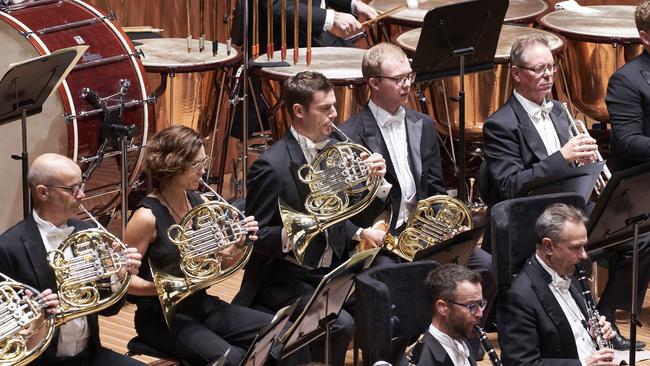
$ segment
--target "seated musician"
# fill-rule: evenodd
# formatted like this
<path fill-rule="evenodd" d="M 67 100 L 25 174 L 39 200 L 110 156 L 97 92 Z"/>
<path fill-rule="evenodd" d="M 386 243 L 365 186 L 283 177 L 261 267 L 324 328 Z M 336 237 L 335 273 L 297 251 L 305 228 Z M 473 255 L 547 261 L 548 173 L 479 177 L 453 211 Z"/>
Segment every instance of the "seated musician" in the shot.
<path fill-rule="evenodd" d="M 136 331 L 143 341 L 157 349 L 178 357 L 193 365 L 204 365 L 215 361 L 229 349 L 226 365 L 239 365 L 259 331 L 271 321 L 272 316 L 255 310 L 227 303 L 200 290 L 190 295 L 180 303 L 170 321 L 170 328 L 167 326 L 152 278 L 149 262 L 156 267 L 166 269 L 173 275 L 183 276 L 178 265 L 180 256 L 177 246 L 170 242 L 167 231 L 170 226 L 177 223 L 194 207 L 208 200 L 196 191 L 199 186 L 199 181 L 204 173 L 209 159 L 205 153 L 203 138 L 190 128 L 183 126 L 172 126 L 164 129 L 157 133 L 149 143 L 145 160 L 145 171 L 153 182 L 154 190 L 138 204 L 126 228 L 126 241 L 140 252 L 145 260 L 140 275 L 132 279 L 129 294 L 134 295 L 137 308 L 134 319 Z M 255 241 L 258 228 L 253 216 L 245 218 L 245 226 L 248 230 L 250 239 Z"/>
<path fill-rule="evenodd" d="M 539 364 L 558 365 L 614 366 L 612 348 L 597 349 L 593 339 L 596 334 L 592 321 L 587 314 L 586 301 L 579 283 L 574 274 L 577 265 L 588 257 L 583 246 L 587 243 L 586 218 L 577 208 L 564 204 L 555 204 L 546 208 L 534 224 L 538 239 L 536 252 L 528 261 L 498 304 L 497 319 L 502 361 L 507 366 Z M 598 322 L 603 339 L 610 340 L 616 335 L 604 317 L 600 316 Z"/>
<path fill-rule="evenodd" d="M 362 27 L 357 17 L 362 17 L 368 19 L 374 19 L 378 14 L 376 10 L 361 0 L 315 0 L 311 1 L 312 11 L 312 46 L 317 47 L 335 46 L 340 47 L 353 47 L 354 43 L 345 39 L 362 32 Z M 262 54 L 266 51 L 265 45 L 266 41 L 266 11 L 267 1 L 272 1 L 273 12 L 274 42 L 276 50 L 280 48 L 281 41 L 280 36 L 282 4 L 282 0 L 262 0 L 259 5 L 261 22 L 259 26 L 260 32 L 260 41 L 262 45 Z M 304 48 L 307 44 L 307 0 L 300 0 L 298 8 L 299 18 L 299 46 Z M 286 4 L 286 13 L 285 18 L 287 22 L 287 42 L 293 47 L 294 32 L 293 21 L 296 10 L 293 0 L 288 0 Z"/>
<path fill-rule="evenodd" d="M 396 236 L 404 230 L 406 221 L 419 200 L 435 195 L 447 195 L 443 185 L 439 141 L 432 118 L 407 107 L 411 84 L 415 78 L 406 55 L 399 47 L 389 43 L 380 43 L 367 51 L 362 60 L 362 73 L 370 89 L 370 100 L 363 110 L 346 121 L 341 127 L 342 131 L 354 141 L 385 157 L 387 169 L 385 180 L 391 185 L 389 193 L 391 205 L 392 219 L 389 225 L 389 232 Z M 491 256 L 480 248 L 476 248 L 468 263 L 468 267 L 480 272 L 484 280 L 483 285 L 486 291 L 486 298 L 491 300 L 496 293 L 496 288 L 491 270 Z M 397 261 L 397 257 L 390 256 L 385 253 L 375 258 L 375 265 Z M 372 243 L 381 247 L 383 238 L 382 231 L 370 231 Z"/>
<path fill-rule="evenodd" d="M 411 364 L 422 366 L 465 366 L 476 365 L 476 361 L 469 351 L 467 340 L 476 338 L 475 326 L 479 324 L 487 302 L 482 296 L 481 279 L 477 272 L 455 264 L 445 264 L 432 271 L 427 277 L 425 282 L 429 292 L 429 296 L 433 304 L 433 314 L 431 323 L 428 330 L 407 356 Z"/>
<path fill-rule="evenodd" d="M 30 286 L 42 292 L 44 303 L 51 309 L 58 305 L 57 297 L 49 289 L 56 289 L 55 273 L 48 264 L 47 253 L 58 248 L 69 235 L 75 232 L 93 227 L 93 225 L 74 219 L 84 195 L 80 167 L 67 157 L 56 154 L 48 153 L 35 158 L 27 176 L 34 208 L 32 214 L 8 230 L 0 236 L 0 266 L 2 273 L 17 281 Z M 31 365 L 145 365 L 136 360 L 101 346 L 97 313 L 70 320 L 58 327 L 48 348 Z M 141 257 L 134 249 L 127 251 L 127 266 L 130 273 L 137 275 Z M 99 313 L 108 316 L 117 314 L 124 302 L 120 301 Z"/>
<path fill-rule="evenodd" d="M 643 53 L 627 63 L 611 76 L 605 98 L 611 122 L 611 151 L 615 169 L 627 169 L 650 161 L 650 112 L 647 108 L 650 102 L 650 2 L 644 1 L 637 6 L 635 13 L 636 24 L 643 47 Z M 625 266 L 626 270 L 610 272 L 606 288 L 598 304 L 598 310 L 612 320 L 615 309 L 630 310 L 631 274 L 632 242 L 627 242 L 624 250 L 618 251 L 615 262 L 618 268 Z M 650 280 L 650 237 L 642 236 L 639 243 L 638 299 L 644 299 Z"/>
<path fill-rule="evenodd" d="M 290 240 L 287 236 L 278 207 L 280 197 L 294 209 L 305 213 L 304 200 L 309 192 L 309 187 L 298 179 L 298 169 L 305 164 L 312 162 L 323 148 L 336 142 L 334 134 L 328 139 L 332 129 L 331 124 L 337 116 L 333 86 L 325 76 L 316 72 L 299 72 L 284 83 L 284 100 L 292 119 L 291 129 L 283 138 L 276 142 L 255 161 L 248 171 L 248 193 L 246 203 L 246 212 L 254 215 L 259 220 L 260 228 L 250 261 L 246 265 L 242 288 L 234 301 L 245 306 L 261 306 L 274 310 L 297 302 L 299 311 L 303 309 L 323 276 L 349 258 L 349 251 L 353 248 L 352 239 L 358 235 L 365 236 L 365 232 L 347 220 L 340 221 L 312 239 L 305 253 L 303 264 L 299 263 L 293 254 Z M 346 310 L 342 310 L 332 326 L 331 360 L 333 365 L 343 365 L 347 347 L 353 335 L 355 321 Z M 385 164 L 381 155 L 374 154 L 367 157 L 372 174 L 380 178 L 384 175 Z M 324 354 L 324 342 L 319 340 L 312 344 L 312 359 L 321 361 Z"/>
<path fill-rule="evenodd" d="M 570 123 L 559 102 L 547 99 L 553 85 L 556 67 L 545 37 L 534 35 L 519 38 L 513 44 L 510 55 L 511 63 L 511 73 L 515 86 L 513 96 L 498 110 L 488 118 L 483 127 L 484 147 L 488 177 L 482 177 L 480 183 L 482 192 L 489 191 L 488 202 L 490 206 L 500 201 L 515 197 L 526 182 L 552 175 L 559 174 L 578 163 L 588 163 L 594 160 L 597 147 L 595 140 L 586 134 L 579 134 L 572 137 L 568 135 Z M 630 275 L 625 275 L 631 267 L 629 260 L 619 260 L 610 273 L 611 278 L 622 278 L 608 287 L 603 295 L 604 299 L 613 297 L 629 305 L 629 295 L 621 293 L 621 283 L 629 283 Z M 613 343 L 616 349 L 627 349 L 630 343 L 618 333 Z M 613 309 L 608 310 L 603 308 L 603 314 L 613 324 Z M 643 342 L 637 342 L 637 347 L 643 346 Z M 647 288 L 647 283 L 639 288 Z"/>

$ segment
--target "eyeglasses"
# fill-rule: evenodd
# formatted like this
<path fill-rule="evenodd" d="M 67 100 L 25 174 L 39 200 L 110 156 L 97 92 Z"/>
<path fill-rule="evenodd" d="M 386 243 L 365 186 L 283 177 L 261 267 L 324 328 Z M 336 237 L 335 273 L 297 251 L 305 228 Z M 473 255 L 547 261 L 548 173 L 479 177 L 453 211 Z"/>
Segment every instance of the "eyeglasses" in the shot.
<path fill-rule="evenodd" d="M 66 190 L 72 195 L 74 196 L 78 194 L 79 192 L 84 191 L 85 187 L 85 183 L 81 182 L 83 183 L 79 183 L 68 186 L 51 184 L 46 184 L 45 186 L 49 187 L 53 187 Z"/>
<path fill-rule="evenodd" d="M 535 74 L 540 75 L 547 71 L 552 74 L 556 72 L 558 69 L 558 65 L 556 64 L 547 64 L 545 65 L 541 64 L 534 67 L 516 66 L 516 67 L 534 72 Z"/>
<path fill-rule="evenodd" d="M 409 73 L 401 75 L 394 76 L 390 76 L 380 75 L 374 77 L 379 78 L 384 78 L 393 80 L 398 86 L 404 86 L 408 80 L 411 83 L 415 82 L 414 81 L 416 76 L 414 72 Z"/>
<path fill-rule="evenodd" d="M 466 308 L 469 312 L 473 316 L 477 314 L 479 309 L 482 311 L 484 310 L 487 304 L 487 300 L 483 299 L 479 301 L 467 304 L 465 304 L 459 303 L 453 300 L 447 300 L 450 302 L 456 305 L 458 305 Z"/>
<path fill-rule="evenodd" d="M 191 169 L 195 172 L 200 172 L 201 169 L 207 169 L 209 164 L 210 163 L 212 159 L 209 157 L 205 157 L 204 159 L 192 162 L 190 165 Z"/>

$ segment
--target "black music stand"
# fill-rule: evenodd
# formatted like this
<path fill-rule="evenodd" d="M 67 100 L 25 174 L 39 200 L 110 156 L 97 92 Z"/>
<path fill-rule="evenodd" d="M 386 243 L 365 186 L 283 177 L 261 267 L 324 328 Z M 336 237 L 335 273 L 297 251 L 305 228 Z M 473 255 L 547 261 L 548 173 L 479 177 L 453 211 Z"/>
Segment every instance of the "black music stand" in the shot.
<path fill-rule="evenodd" d="M 370 265 L 381 248 L 374 248 L 353 255 L 350 259 L 323 277 L 311 298 L 291 328 L 286 332 L 281 341 L 284 347 L 282 354 L 284 358 L 325 334 L 325 364 L 330 365 L 330 325 L 337 317 L 344 303 L 351 293 L 356 275 L 370 266 Z"/>
<path fill-rule="evenodd" d="M 650 231 L 650 221 L 648 221 L 650 210 L 650 197 L 645 190 L 650 179 L 650 162 L 636 167 L 614 173 L 606 186 L 590 216 L 587 228 L 589 240 L 587 246 L 587 251 L 591 254 L 595 253 L 629 240 L 633 239 L 632 280 L 632 292 L 630 318 L 630 343 L 629 366 L 635 366 L 636 338 L 636 327 L 641 324 L 637 318 L 638 304 L 637 294 L 638 280 L 638 240 L 640 235 Z"/>
<path fill-rule="evenodd" d="M 47 99 L 63 80 L 71 70 L 88 46 L 78 46 L 58 50 L 48 55 L 41 56 L 10 65 L 8 70 L 0 81 L 0 125 L 11 122 L 17 119 L 21 118 L 22 150 L 21 155 L 12 154 L 10 158 L 22 161 L 22 178 L 23 214 L 25 218 L 29 216 L 31 210 L 27 178 L 29 162 L 27 147 L 27 116 L 41 113 L 43 105 Z"/>
<path fill-rule="evenodd" d="M 474 251 L 486 227 L 487 226 L 483 225 L 460 233 L 451 238 L 440 243 L 418 251 L 415 255 L 413 261 L 428 260 L 433 260 L 441 264 L 452 263 L 462 265 L 466 265 Z"/>
<path fill-rule="evenodd" d="M 458 164 L 459 181 L 458 198 L 464 202 L 467 198 L 465 183 L 465 103 L 464 74 L 494 69 L 494 57 L 503 21 L 509 4 L 509 0 L 471 0 L 431 9 L 425 16 L 419 40 L 412 62 L 412 67 L 416 74 L 416 83 L 444 77 L 459 75 L 460 79 L 460 88 L 457 100 L 459 104 L 459 159 Z"/>
<path fill-rule="evenodd" d="M 240 365 L 243 366 L 260 366 L 265 365 L 268 357 L 275 342 L 280 336 L 280 334 L 287 324 L 297 305 L 295 302 L 293 305 L 285 307 L 279 310 L 270 324 L 263 329 L 257 337 L 249 349 Z"/>
<path fill-rule="evenodd" d="M 585 202 L 589 202 L 594 187 L 605 165 L 605 161 L 598 161 L 593 163 L 587 164 L 572 168 L 568 168 L 562 173 L 544 177 L 524 183 L 517 195 L 517 197 L 541 195 L 559 193 L 567 193 L 574 192 L 582 196 Z"/>

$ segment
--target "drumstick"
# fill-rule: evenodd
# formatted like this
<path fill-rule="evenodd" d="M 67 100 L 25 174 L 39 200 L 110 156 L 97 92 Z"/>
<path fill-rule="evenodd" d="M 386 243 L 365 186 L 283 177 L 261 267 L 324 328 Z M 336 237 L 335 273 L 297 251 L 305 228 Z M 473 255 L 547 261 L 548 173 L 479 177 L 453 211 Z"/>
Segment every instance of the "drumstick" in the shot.
<path fill-rule="evenodd" d="M 299 33 L 298 35 L 299 29 L 299 0 L 294 0 L 294 50 L 293 54 L 294 61 L 294 65 L 298 63 L 299 53 Z"/>
<path fill-rule="evenodd" d="M 204 25 L 205 17 L 205 0 L 200 0 L 200 10 L 199 14 L 200 20 L 200 28 L 199 47 L 199 51 L 203 53 L 205 46 L 205 29 Z"/>
<path fill-rule="evenodd" d="M 190 11 L 190 0 L 186 0 L 185 3 L 186 3 L 187 23 L 187 30 L 188 34 L 187 39 L 187 48 L 189 54 L 191 51 L 191 46 L 192 38 L 191 31 L 191 27 L 190 16 L 191 18 Z"/>
<path fill-rule="evenodd" d="M 217 32 L 218 32 L 217 25 L 219 19 L 218 6 L 217 1 L 219 0 L 215 0 L 214 7 L 214 16 L 213 25 L 213 36 L 212 49 L 213 57 L 217 55 L 218 51 L 218 47 Z M 230 5 L 230 3 L 227 4 Z"/>
<path fill-rule="evenodd" d="M 282 61 L 286 61 L 286 0 L 281 0 L 281 57 Z"/>
<path fill-rule="evenodd" d="M 259 52 L 259 36 L 258 38 L 259 24 L 258 18 L 259 12 L 259 0 L 253 0 L 253 30 L 252 51 L 252 55 L 253 59 L 257 59 Z"/>
<path fill-rule="evenodd" d="M 307 41 L 306 62 L 307 66 L 309 66 L 311 62 L 312 30 L 312 20 L 313 22 L 312 15 L 313 17 L 312 10 L 312 0 L 308 0 L 307 7 L 308 7 L 307 12 L 308 10 L 307 25 Z"/>
<path fill-rule="evenodd" d="M 226 47 L 227 45 L 227 55 L 230 55 L 231 51 L 232 44 L 232 40 L 231 36 L 232 32 L 232 23 L 234 7 L 232 5 L 232 1 L 228 0 L 228 5 L 230 5 L 229 10 L 230 8 L 229 13 L 226 13 L 227 18 L 226 21 L 227 30 L 228 37 Z M 216 0 L 217 2 L 220 0 Z M 215 39 L 216 41 L 216 36 Z"/>
<path fill-rule="evenodd" d="M 267 51 L 266 49 L 267 55 L 267 59 L 270 60 L 272 59 L 274 51 L 273 38 L 273 22 L 272 1 L 267 1 Z"/>
<path fill-rule="evenodd" d="M 361 23 L 361 26 L 364 27 L 372 24 L 386 17 L 407 7 L 407 5 L 405 4 L 396 7 L 385 12 L 377 16 L 376 18 L 365 21 Z"/>

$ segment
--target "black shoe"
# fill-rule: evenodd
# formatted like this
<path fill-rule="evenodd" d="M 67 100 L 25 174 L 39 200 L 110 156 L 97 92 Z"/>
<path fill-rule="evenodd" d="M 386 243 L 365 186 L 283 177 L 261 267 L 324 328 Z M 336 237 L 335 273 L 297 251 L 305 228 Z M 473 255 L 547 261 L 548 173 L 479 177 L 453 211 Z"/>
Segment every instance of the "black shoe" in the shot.
<path fill-rule="evenodd" d="M 616 336 L 610 340 L 614 349 L 623 351 L 625 350 L 629 350 L 630 346 L 629 340 L 622 336 L 617 326 L 612 321 L 611 326 L 615 332 Z M 645 343 L 637 340 L 636 343 L 636 350 L 644 349 Z"/>

